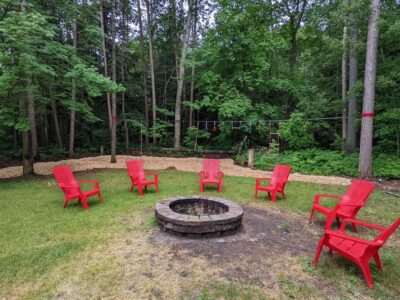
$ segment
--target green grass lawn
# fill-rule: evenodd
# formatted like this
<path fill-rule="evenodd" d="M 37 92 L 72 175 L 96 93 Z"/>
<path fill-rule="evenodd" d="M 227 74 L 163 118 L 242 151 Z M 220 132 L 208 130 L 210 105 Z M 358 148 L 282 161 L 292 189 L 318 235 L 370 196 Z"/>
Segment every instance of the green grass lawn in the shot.
<path fill-rule="evenodd" d="M 77 174 L 77 178 L 99 179 L 104 202 L 101 206 L 95 196 L 89 199 L 90 210 L 86 213 L 77 202 L 71 202 L 66 209 L 62 209 L 63 195 L 51 177 L 0 182 L 0 298 L 95 298 L 100 297 L 119 298 L 123 295 L 135 296 L 135 288 L 129 293 L 129 287 L 122 274 L 125 266 L 118 261 L 120 249 L 115 248 L 116 241 L 123 241 L 121 245 L 133 249 L 132 261 L 140 260 L 151 252 L 151 257 L 168 250 L 167 246 L 153 249 L 139 238 L 149 235 L 155 225 L 152 207 L 161 199 L 176 195 L 198 194 L 197 174 L 168 170 L 160 171 L 160 192 L 156 194 L 151 187 L 140 201 L 136 190 L 129 194 L 130 181 L 123 169 Z M 375 265 L 372 270 L 375 287 L 371 291 L 358 274 L 358 268 L 340 257 L 323 255 L 317 268 L 313 268 L 309 258 L 299 258 L 298 262 L 301 270 L 311 276 L 321 276 L 334 286 L 338 297 L 375 297 L 390 298 L 400 294 L 400 254 L 398 232 L 382 250 L 382 256 L 385 272 L 377 271 Z M 301 215 L 307 220 L 315 193 L 344 193 L 345 187 L 292 182 L 287 187 L 287 201 L 277 200 L 273 208 L 267 201 L 263 202 L 252 200 L 255 179 L 226 176 L 224 183 L 224 191 L 220 196 L 245 204 L 257 205 L 265 209 L 278 209 Z M 238 299 L 270 298 L 260 286 L 241 287 L 225 281 L 207 283 L 207 277 L 194 284 L 194 290 L 183 289 L 175 294 L 182 298 L 217 299 Z M 376 190 L 359 214 L 360 219 L 388 226 L 399 216 L 399 199 Z M 282 279 L 277 295 L 285 297 L 307 297 L 308 289 L 287 281 Z M 151 290 L 154 298 L 160 298 L 152 285 L 160 284 L 155 277 L 141 283 L 140 295 L 144 295 Z M 192 260 L 193 267 L 201 268 L 201 261 Z M 218 195 L 214 189 L 207 189 L 205 194 Z"/>

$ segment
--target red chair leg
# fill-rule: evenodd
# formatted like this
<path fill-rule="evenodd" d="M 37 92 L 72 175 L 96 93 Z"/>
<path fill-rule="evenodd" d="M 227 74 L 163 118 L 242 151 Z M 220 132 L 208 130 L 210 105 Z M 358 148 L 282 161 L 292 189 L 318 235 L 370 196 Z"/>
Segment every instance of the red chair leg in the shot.
<path fill-rule="evenodd" d="M 203 193 L 204 191 L 204 184 L 202 183 L 200 183 L 200 192 Z"/>
<path fill-rule="evenodd" d="M 381 262 L 380 257 L 378 253 L 377 252 L 374 256 L 374 259 L 376 263 L 378 268 L 382 271 L 383 271 L 383 267 Z"/>
<path fill-rule="evenodd" d="M 258 196 L 258 190 L 257 186 L 256 186 L 254 194 L 254 197 L 257 198 Z"/>
<path fill-rule="evenodd" d="M 271 202 L 274 203 L 277 195 L 277 192 L 275 191 L 273 192 L 272 193 L 271 198 Z"/>
<path fill-rule="evenodd" d="M 157 192 L 159 191 L 159 186 L 157 181 L 155 185 L 156 189 L 156 193 Z"/>
<path fill-rule="evenodd" d="M 353 228 L 356 233 L 358 233 L 357 225 L 353 223 L 352 226 L 353 224 Z"/>
<path fill-rule="evenodd" d="M 86 197 L 82 197 L 81 200 L 82 205 L 84 210 L 88 210 L 89 209 L 87 201 L 87 198 Z"/>
<path fill-rule="evenodd" d="M 218 192 L 222 192 L 222 183 L 219 183 L 218 186 Z"/>
<path fill-rule="evenodd" d="M 139 196 L 142 197 L 143 195 L 143 186 L 140 184 L 138 184 Z"/>
<path fill-rule="evenodd" d="M 134 184 L 132 184 L 130 191 L 131 192 L 132 192 L 134 188 Z"/>
<path fill-rule="evenodd" d="M 68 199 L 65 199 L 63 208 L 66 208 L 68 201 Z"/>
<path fill-rule="evenodd" d="M 324 243 L 324 238 L 321 238 L 318 244 L 314 260 L 314 266 L 316 266 L 319 260 L 320 254 L 322 250 Z"/>
<path fill-rule="evenodd" d="M 100 190 L 98 194 L 98 195 L 100 203 L 103 203 L 103 199 L 102 198 Z"/>
<path fill-rule="evenodd" d="M 285 194 L 282 190 L 282 194 L 281 192 L 283 199 L 287 200 L 286 199 Z"/>
<path fill-rule="evenodd" d="M 366 281 L 369 287 L 372 288 L 373 286 L 373 281 L 371 275 L 370 269 L 368 263 L 361 263 L 360 266 L 364 275 Z"/>
<path fill-rule="evenodd" d="M 315 210 L 316 209 L 312 208 L 309 219 L 308 223 L 311 223 Z"/>

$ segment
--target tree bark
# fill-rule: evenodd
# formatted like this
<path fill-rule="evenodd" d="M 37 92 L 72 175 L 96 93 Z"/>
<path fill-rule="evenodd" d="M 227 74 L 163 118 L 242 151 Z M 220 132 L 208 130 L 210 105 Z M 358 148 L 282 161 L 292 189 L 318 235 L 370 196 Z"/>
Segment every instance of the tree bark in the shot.
<path fill-rule="evenodd" d="M 38 139 L 36 122 L 35 109 L 35 105 L 32 95 L 30 98 L 29 96 L 28 109 L 28 116 L 30 124 L 31 142 L 32 152 L 32 156 L 35 158 L 39 157 L 38 156 Z M 31 83 L 29 83 L 29 88 L 31 87 Z"/>
<path fill-rule="evenodd" d="M 148 146 L 149 142 L 148 134 L 149 124 L 149 114 L 147 84 L 147 64 L 145 56 L 144 42 L 143 27 L 140 0 L 137 1 L 137 6 L 139 23 L 140 45 L 141 64 L 142 68 L 143 83 L 144 95 L 144 104 L 145 126 L 146 132 L 145 139 L 145 145 Z"/>
<path fill-rule="evenodd" d="M 347 28 L 346 23 L 343 28 L 343 44 L 342 63 L 342 67 L 341 65 L 342 71 L 342 151 L 346 150 L 345 149 L 346 142 L 347 138 L 347 103 L 346 99 L 347 93 Z"/>
<path fill-rule="evenodd" d="M 58 119 L 56 103 L 53 100 L 51 103 L 52 109 L 52 113 L 54 126 L 56 142 L 57 146 L 61 148 L 63 147 L 62 139 L 61 137 L 59 123 Z"/>
<path fill-rule="evenodd" d="M 179 71 L 177 91 L 176 99 L 175 112 L 175 128 L 174 145 L 174 149 L 180 149 L 181 114 L 182 98 L 183 85 L 185 73 L 185 68 L 184 64 L 187 54 L 188 46 L 190 37 L 192 17 L 192 11 L 193 7 L 192 4 L 192 0 L 188 0 L 188 12 L 185 24 L 185 30 L 183 39 L 182 44 L 182 48 L 181 57 L 179 65 Z"/>
<path fill-rule="evenodd" d="M 34 174 L 33 158 L 34 159 L 32 151 L 33 150 L 32 145 L 32 134 L 30 130 L 26 130 L 21 132 L 22 138 L 22 153 L 23 171 L 23 175 Z M 28 115 L 28 107 L 30 102 L 33 101 L 32 96 L 30 84 L 30 80 L 26 80 L 25 90 L 21 96 L 20 101 L 20 113 L 23 118 Z"/>
<path fill-rule="evenodd" d="M 69 157 L 73 157 L 74 155 L 74 148 L 75 130 L 75 126 L 76 112 L 73 108 L 71 111 L 70 122 L 70 126 L 69 147 Z M 76 55 L 77 43 L 77 20 L 75 14 L 72 21 L 73 45 L 74 52 Z M 72 82 L 71 101 L 74 102 L 76 101 L 76 79 L 74 78 L 73 77 Z M 76 10 L 72 13 L 77 14 Z"/>
<path fill-rule="evenodd" d="M 171 4 L 172 22 L 173 23 L 171 32 L 171 36 L 172 44 L 175 60 L 175 71 L 177 79 L 177 85 L 179 76 L 178 71 L 179 73 L 179 60 L 178 45 L 177 28 L 176 9 L 176 2 L 175 0 L 171 0 Z"/>
<path fill-rule="evenodd" d="M 116 100 L 117 102 L 116 96 L 116 92 L 112 92 L 112 101 L 111 105 L 112 115 L 111 140 L 111 163 L 116 163 L 116 117 Z M 112 2 L 112 15 L 111 19 L 112 41 L 112 79 L 115 83 L 116 81 L 116 36 L 115 21 L 116 13 L 115 11 L 116 1 L 114 0 Z"/>
<path fill-rule="evenodd" d="M 363 105 L 363 111 L 364 117 L 362 118 L 360 144 L 359 166 L 360 178 L 367 178 L 372 176 L 372 153 L 373 131 L 373 117 L 364 115 L 370 113 L 371 115 L 374 111 L 376 76 L 378 42 L 378 21 L 380 10 L 380 0 L 371 0 L 371 10 L 368 27 L 367 46 L 364 86 Z"/>
<path fill-rule="evenodd" d="M 125 48 L 127 44 L 126 17 L 126 11 L 125 2 L 121 0 L 122 9 L 121 7 L 122 15 L 122 19 L 123 33 L 121 49 L 121 81 L 124 86 L 125 83 L 125 71 L 124 62 Z M 129 149 L 129 130 L 126 118 L 125 97 L 125 93 L 123 90 L 121 95 L 122 105 L 122 111 L 124 123 L 125 141 L 125 151 L 127 152 Z"/>
<path fill-rule="evenodd" d="M 196 49 L 197 23 L 197 2 L 195 3 L 194 12 L 193 30 L 192 35 L 192 49 Z M 190 103 L 193 104 L 194 102 L 194 83 L 195 71 L 195 67 L 196 66 L 192 65 L 191 72 L 190 95 Z M 190 106 L 189 111 L 189 127 L 193 126 L 193 110 L 192 106 Z M 194 57 L 191 58 L 194 59 Z"/>
<path fill-rule="evenodd" d="M 146 6 L 147 15 L 148 29 L 148 40 L 149 46 L 150 68 L 151 75 L 152 95 L 152 123 L 153 129 L 152 127 L 153 135 L 153 142 L 155 145 L 156 141 L 156 111 L 157 107 L 156 100 L 155 79 L 154 65 L 153 50 L 152 29 L 152 22 L 151 17 L 149 0 L 145 0 Z"/>
<path fill-rule="evenodd" d="M 354 152 L 356 147 L 356 135 L 355 118 L 357 111 L 357 96 L 353 95 L 349 97 L 348 106 L 348 120 L 347 131 L 346 152 L 350 154 Z M 351 93 L 355 86 L 358 79 L 358 63 L 356 50 L 356 46 L 358 38 L 358 29 L 356 24 L 353 24 L 351 31 L 351 40 L 349 54 L 349 92 Z M 353 22 L 355 22 L 355 17 L 353 17 Z"/>
<path fill-rule="evenodd" d="M 108 74 L 108 65 L 107 52 L 105 38 L 105 31 L 104 18 L 103 5 L 103 1 L 101 0 L 99 2 L 100 20 L 102 35 L 102 43 L 103 55 L 104 75 L 105 77 L 109 77 Z M 108 118 L 109 124 L 109 128 L 111 134 L 112 120 L 111 105 L 110 94 L 109 92 L 106 93 L 107 105 Z"/>

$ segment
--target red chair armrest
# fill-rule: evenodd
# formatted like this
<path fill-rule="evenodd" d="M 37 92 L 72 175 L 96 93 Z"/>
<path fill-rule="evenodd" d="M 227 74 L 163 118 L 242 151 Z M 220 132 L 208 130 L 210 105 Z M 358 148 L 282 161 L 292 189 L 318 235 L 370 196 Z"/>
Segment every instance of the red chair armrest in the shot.
<path fill-rule="evenodd" d="M 218 174 L 221 179 L 224 177 L 224 173 L 220 171 L 219 170 Z"/>
<path fill-rule="evenodd" d="M 360 225 L 367 228 L 376 229 L 382 231 L 386 230 L 388 228 L 383 227 L 378 225 L 372 224 L 358 220 L 346 218 L 346 219 L 343 220 L 341 225 L 339 229 L 342 233 L 345 230 L 346 224 L 350 222 L 354 224 Z"/>
<path fill-rule="evenodd" d="M 375 242 L 376 241 L 371 241 L 362 239 L 345 234 L 340 231 L 325 230 L 325 234 L 331 235 L 356 242 L 371 246 L 378 246 L 383 244 L 383 241 L 380 240 Z"/>
<path fill-rule="evenodd" d="M 272 179 L 268 178 L 256 178 L 256 184 L 258 187 L 261 183 L 261 181 L 267 181 Z"/>
<path fill-rule="evenodd" d="M 99 184 L 97 180 L 87 180 L 83 179 L 81 180 L 77 180 L 78 182 L 87 183 L 93 183 L 96 188 L 99 188 Z"/>
<path fill-rule="evenodd" d="M 206 174 L 205 173 L 204 171 L 199 171 L 198 173 L 199 177 L 203 178 L 202 177 Z"/>
<path fill-rule="evenodd" d="M 144 172 L 144 175 L 149 175 L 153 176 L 153 178 L 156 182 L 158 180 L 158 176 L 160 176 L 156 173 L 148 172 Z"/>
<path fill-rule="evenodd" d="M 340 199 L 343 197 L 339 195 L 320 194 L 316 194 L 314 200 L 314 204 L 319 204 L 320 199 L 323 198 L 333 198 Z"/>
<path fill-rule="evenodd" d="M 64 188 L 78 188 L 76 186 L 72 186 L 63 184 L 61 183 L 62 184 L 58 184 L 61 189 Z"/>

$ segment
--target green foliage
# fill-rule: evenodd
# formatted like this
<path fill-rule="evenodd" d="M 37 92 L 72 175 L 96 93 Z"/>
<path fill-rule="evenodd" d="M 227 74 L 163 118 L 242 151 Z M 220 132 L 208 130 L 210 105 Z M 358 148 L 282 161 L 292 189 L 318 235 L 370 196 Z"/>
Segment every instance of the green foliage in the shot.
<path fill-rule="evenodd" d="M 120 92 L 126 90 L 121 85 L 117 84 L 108 78 L 102 75 L 93 67 L 89 67 L 84 64 L 81 63 L 74 65 L 73 70 L 65 74 L 65 78 L 72 79 L 70 78 L 80 79 L 77 82 L 77 87 L 86 91 L 90 97 L 97 97 L 101 95 L 106 92 Z"/>
<path fill-rule="evenodd" d="M 291 166 L 294 172 L 304 174 L 323 175 L 330 176 L 334 175 L 356 177 L 358 174 L 358 154 L 347 155 L 340 152 L 330 151 L 324 151 L 316 149 L 312 149 L 300 151 L 286 151 L 278 155 L 278 157 L 272 155 L 267 151 L 259 150 L 255 153 L 254 164 L 257 169 L 272 170 L 274 164 L 287 164 Z M 375 177 L 389 179 L 400 179 L 400 159 L 397 155 L 379 154 L 374 156 L 373 163 L 373 173 Z M 247 162 L 247 153 L 239 153 L 235 159 L 242 165 Z"/>
<path fill-rule="evenodd" d="M 311 132 L 311 123 L 308 121 L 304 121 L 305 117 L 304 113 L 292 113 L 291 117 L 289 122 L 285 122 L 280 125 L 280 129 L 279 131 L 281 136 L 284 141 L 288 143 L 290 149 L 297 150 L 306 149 L 313 146 L 315 143 L 314 138 Z"/>
<path fill-rule="evenodd" d="M 196 148 L 198 142 L 209 139 L 211 135 L 210 132 L 204 131 L 205 130 L 200 130 L 195 127 L 188 127 L 186 134 L 184 137 L 183 141 L 183 145 L 189 148 Z"/>

